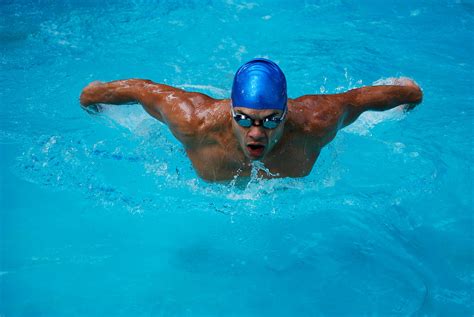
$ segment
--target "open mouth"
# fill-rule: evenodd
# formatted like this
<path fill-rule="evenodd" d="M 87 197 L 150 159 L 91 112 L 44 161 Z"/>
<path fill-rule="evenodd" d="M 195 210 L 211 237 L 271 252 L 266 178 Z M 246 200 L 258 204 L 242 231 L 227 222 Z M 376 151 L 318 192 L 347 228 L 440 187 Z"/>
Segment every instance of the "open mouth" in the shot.
<path fill-rule="evenodd" d="M 263 152 L 264 152 L 265 146 L 261 144 L 248 144 L 247 147 L 247 149 L 249 153 L 252 157 L 258 157 L 262 156 Z"/>

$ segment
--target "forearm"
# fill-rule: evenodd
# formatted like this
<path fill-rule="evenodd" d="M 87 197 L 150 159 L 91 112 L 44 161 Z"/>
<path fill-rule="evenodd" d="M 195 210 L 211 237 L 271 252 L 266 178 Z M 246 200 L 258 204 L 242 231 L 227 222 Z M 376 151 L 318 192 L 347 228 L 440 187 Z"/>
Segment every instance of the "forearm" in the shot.
<path fill-rule="evenodd" d="M 150 81 L 138 79 L 129 79 L 127 80 L 121 80 L 109 82 L 108 83 L 94 82 L 85 87 L 81 93 L 80 100 L 81 105 L 88 107 L 87 106 L 100 103 L 113 104 L 124 104 L 128 103 L 139 102 L 138 99 L 139 95 L 137 94 L 146 84 L 150 83 Z"/>
<path fill-rule="evenodd" d="M 362 111 L 370 110 L 375 111 L 384 111 L 398 106 L 403 104 L 407 104 L 413 107 L 422 101 L 422 92 L 419 86 L 412 82 L 410 84 L 401 86 L 395 85 L 376 86 L 359 88 L 349 92 L 353 95 L 353 99 L 355 106 L 360 107 Z"/>

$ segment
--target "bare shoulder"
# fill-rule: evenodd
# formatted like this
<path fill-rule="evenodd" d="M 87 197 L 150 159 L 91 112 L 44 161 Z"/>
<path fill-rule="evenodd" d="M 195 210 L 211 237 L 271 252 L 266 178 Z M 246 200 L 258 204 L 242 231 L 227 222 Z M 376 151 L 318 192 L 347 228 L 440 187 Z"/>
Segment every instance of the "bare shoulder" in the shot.
<path fill-rule="evenodd" d="M 229 99 L 202 99 L 202 96 L 195 95 L 191 98 L 193 98 L 193 104 L 194 110 L 192 119 L 197 123 L 202 131 L 207 132 L 211 132 L 215 130 L 221 129 L 223 127 L 228 125 L 230 116 L 230 103 Z"/>
<path fill-rule="evenodd" d="M 229 100 L 214 99 L 198 93 L 189 93 L 181 103 L 175 105 L 172 117 L 175 117 L 167 123 L 170 129 L 177 138 L 188 148 L 196 146 L 202 147 L 205 144 L 215 143 L 224 132 L 228 130 L 230 117 L 229 110 Z"/>
<path fill-rule="evenodd" d="M 346 97 L 342 94 L 330 94 L 326 95 L 305 95 L 298 98 L 289 100 L 289 119 L 294 126 L 302 130 L 305 133 L 320 135 L 336 129 L 337 130 L 340 124 L 341 118 L 344 114 L 344 105 L 346 102 Z"/>
<path fill-rule="evenodd" d="M 222 108 L 223 101 L 198 92 L 191 92 L 171 86 L 161 84 L 157 84 L 150 81 L 144 88 L 144 97 L 141 102 L 147 112 L 167 125 L 175 137 L 187 147 L 191 146 L 199 142 L 204 142 L 208 137 L 207 131 L 212 130 L 213 126 L 218 123 L 216 117 L 222 117 L 223 109 Z"/>

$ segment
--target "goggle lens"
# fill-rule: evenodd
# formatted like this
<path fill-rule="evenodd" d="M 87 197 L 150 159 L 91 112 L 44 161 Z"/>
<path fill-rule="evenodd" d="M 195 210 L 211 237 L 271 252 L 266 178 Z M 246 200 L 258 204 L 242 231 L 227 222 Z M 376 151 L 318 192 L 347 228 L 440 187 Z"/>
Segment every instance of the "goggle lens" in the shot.
<path fill-rule="evenodd" d="M 234 119 L 241 127 L 248 128 L 255 124 L 255 120 L 246 116 L 247 115 L 241 114 L 235 114 L 232 108 L 232 114 Z M 264 128 L 269 129 L 274 129 L 278 127 L 278 126 L 283 120 L 286 115 L 286 111 L 282 116 L 277 118 L 273 117 L 271 117 L 263 119 L 261 124 Z"/>
<path fill-rule="evenodd" d="M 249 118 L 243 118 L 239 117 L 241 118 L 235 118 L 236 122 L 241 126 L 247 128 L 251 127 L 252 125 L 252 120 Z"/>
<path fill-rule="evenodd" d="M 274 129 L 278 126 L 281 121 L 279 119 L 278 121 L 274 120 L 267 120 L 263 122 L 263 127 L 269 129 Z"/>

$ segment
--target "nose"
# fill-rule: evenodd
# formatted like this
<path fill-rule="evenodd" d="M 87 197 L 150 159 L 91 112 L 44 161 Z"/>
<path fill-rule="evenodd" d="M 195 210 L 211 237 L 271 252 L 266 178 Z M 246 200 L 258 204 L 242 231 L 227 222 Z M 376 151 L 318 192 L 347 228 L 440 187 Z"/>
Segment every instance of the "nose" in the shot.
<path fill-rule="evenodd" d="M 248 137 L 254 141 L 260 141 L 264 139 L 266 137 L 264 129 L 262 125 L 256 126 L 254 125 L 249 128 Z"/>

